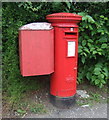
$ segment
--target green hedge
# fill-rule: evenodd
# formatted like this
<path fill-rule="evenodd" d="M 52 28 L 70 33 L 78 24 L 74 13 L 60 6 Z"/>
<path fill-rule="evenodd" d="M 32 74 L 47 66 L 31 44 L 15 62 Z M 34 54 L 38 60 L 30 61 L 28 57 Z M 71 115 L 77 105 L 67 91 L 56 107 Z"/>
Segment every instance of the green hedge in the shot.
<path fill-rule="evenodd" d="M 86 79 L 92 84 L 97 86 L 101 88 L 106 84 L 108 79 L 109 55 L 109 7 L 108 9 L 109 3 L 78 3 L 62 2 L 64 3 L 56 2 L 49 3 L 41 2 L 43 3 L 38 2 L 34 3 L 28 2 L 22 2 L 16 3 L 18 2 L 12 3 L 1 3 L 3 4 L 2 11 L 2 23 L 3 45 L 3 91 L 6 92 L 13 102 L 19 99 L 23 92 L 32 89 L 37 89 L 41 86 L 40 85 L 36 80 L 29 80 L 33 77 L 23 77 L 20 75 L 19 66 L 18 42 L 18 31 L 19 27 L 28 23 L 39 21 L 46 21 L 45 18 L 46 15 L 57 12 L 69 12 L 78 14 L 83 16 L 82 22 L 78 25 L 80 25 L 79 36 L 79 55 L 78 82 L 81 83 L 85 81 Z"/>

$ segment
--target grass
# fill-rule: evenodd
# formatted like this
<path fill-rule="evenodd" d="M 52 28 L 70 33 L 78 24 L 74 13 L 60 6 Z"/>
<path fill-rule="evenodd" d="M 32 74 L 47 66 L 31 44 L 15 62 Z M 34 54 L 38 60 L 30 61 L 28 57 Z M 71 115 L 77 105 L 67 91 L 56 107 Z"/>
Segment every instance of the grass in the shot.
<path fill-rule="evenodd" d="M 44 106 L 43 104 L 36 103 L 30 104 L 32 103 L 23 103 L 19 104 L 19 106 L 16 111 L 20 117 L 21 116 L 22 116 L 28 112 L 34 113 L 37 114 L 42 114 L 47 113 L 47 111 Z"/>
<path fill-rule="evenodd" d="M 48 112 L 47 111 L 44 106 L 43 104 L 35 104 L 30 107 L 30 111 L 33 113 L 38 114 L 40 113 L 41 114 Z"/>
<path fill-rule="evenodd" d="M 6 107 L 7 107 L 8 111 L 7 110 L 8 114 L 10 110 L 11 112 L 16 114 L 14 115 L 20 117 L 22 116 L 29 112 L 41 114 L 46 113 L 47 111 L 42 103 L 41 105 L 40 103 L 35 101 L 35 97 L 33 100 L 33 96 L 37 93 L 34 93 L 38 90 L 42 89 L 43 88 L 43 84 L 45 83 L 43 83 L 39 86 L 38 87 L 36 83 L 38 83 L 37 81 L 33 82 L 32 82 L 29 87 L 28 85 L 26 90 L 27 90 L 29 91 L 25 91 L 22 95 L 21 93 L 22 96 L 19 96 L 21 95 L 17 93 L 17 94 L 16 93 L 14 97 L 11 96 L 10 98 L 8 95 L 4 95 L 3 97 L 4 105 L 5 105 L 9 104 L 7 105 L 9 106 L 4 107 L 4 112 L 3 110 L 4 117 L 6 112 Z M 20 99 L 16 99 L 16 98 L 20 97 L 18 98 Z M 34 85 L 31 84 L 35 83 Z M 17 97 L 15 96 L 17 95 Z"/>
<path fill-rule="evenodd" d="M 86 105 L 93 106 L 93 103 L 90 101 L 85 101 L 77 100 L 76 102 L 79 106 Z"/>
<path fill-rule="evenodd" d="M 97 88 L 96 90 L 95 86 L 93 89 L 87 88 L 89 86 L 83 86 L 82 89 L 86 90 L 90 97 L 86 98 L 79 98 L 77 99 L 77 103 L 79 106 L 86 105 L 92 106 L 96 104 L 97 103 L 107 103 L 109 100 L 109 98 L 108 100 L 106 96 L 107 94 L 107 87 L 105 87 L 101 89 Z"/>
<path fill-rule="evenodd" d="M 90 92 L 90 96 L 92 96 L 88 98 L 91 100 L 95 100 L 94 101 L 100 102 L 101 98 L 101 95 L 98 93 L 96 93 Z"/>

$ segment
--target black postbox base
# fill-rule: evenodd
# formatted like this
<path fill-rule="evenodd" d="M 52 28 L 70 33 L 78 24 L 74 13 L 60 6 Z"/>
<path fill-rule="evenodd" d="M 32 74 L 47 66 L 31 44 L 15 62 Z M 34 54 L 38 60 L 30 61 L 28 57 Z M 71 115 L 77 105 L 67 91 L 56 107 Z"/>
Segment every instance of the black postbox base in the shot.
<path fill-rule="evenodd" d="M 59 97 L 51 95 L 50 96 L 50 102 L 55 106 L 59 108 L 66 109 L 67 109 L 75 105 L 76 101 L 76 95 L 70 97 L 66 97 L 62 98 L 64 97 Z"/>

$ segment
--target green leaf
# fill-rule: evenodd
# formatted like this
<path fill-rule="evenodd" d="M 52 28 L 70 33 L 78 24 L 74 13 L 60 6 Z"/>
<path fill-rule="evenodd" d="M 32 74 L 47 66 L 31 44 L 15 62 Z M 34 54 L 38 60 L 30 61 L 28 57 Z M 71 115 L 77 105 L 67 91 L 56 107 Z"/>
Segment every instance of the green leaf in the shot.
<path fill-rule="evenodd" d="M 87 55 L 84 51 L 83 54 L 84 56 L 88 56 Z"/>
<path fill-rule="evenodd" d="M 81 16 L 86 16 L 86 13 L 85 12 L 81 12 L 77 14 Z"/>
<path fill-rule="evenodd" d="M 107 44 L 102 44 L 101 48 L 106 48 L 107 46 Z"/>
<path fill-rule="evenodd" d="M 97 53 L 100 55 L 102 55 L 102 53 L 100 52 Z"/>
<path fill-rule="evenodd" d="M 92 46 L 91 43 L 88 43 L 88 46 L 91 47 Z"/>
<path fill-rule="evenodd" d="M 85 52 L 90 53 L 88 48 L 86 46 L 84 49 Z"/>
<path fill-rule="evenodd" d="M 103 80 L 104 76 L 103 74 L 102 74 L 100 74 L 100 78 L 102 78 Z"/>
<path fill-rule="evenodd" d="M 108 72 L 109 74 L 107 67 L 104 67 L 103 69 L 106 75 L 107 76 L 108 76 Z"/>
<path fill-rule="evenodd" d="M 68 8 L 69 10 L 71 6 L 71 3 L 69 2 L 65 2 Z"/>
<path fill-rule="evenodd" d="M 83 65 L 85 62 L 85 58 L 86 57 L 82 56 L 82 61 Z"/>
<path fill-rule="evenodd" d="M 96 64 L 95 67 L 97 68 L 101 68 L 102 70 L 102 64 L 103 66 L 102 62 L 100 62 Z"/>
<path fill-rule="evenodd" d="M 78 53 L 80 53 L 84 50 L 82 50 L 83 47 L 79 45 L 78 49 Z"/>
<path fill-rule="evenodd" d="M 79 48 L 78 53 L 81 53 L 82 51 L 82 49 L 80 49 Z"/>
<path fill-rule="evenodd" d="M 89 43 L 93 43 L 93 39 L 89 39 L 88 41 Z"/>
<path fill-rule="evenodd" d="M 93 54 L 96 54 L 97 52 L 98 51 L 93 51 Z"/>
<path fill-rule="evenodd" d="M 106 81 L 104 80 L 100 81 L 104 84 L 106 84 Z"/>
<path fill-rule="evenodd" d="M 95 80 L 95 85 L 99 84 L 100 81 L 99 80 Z"/>
<path fill-rule="evenodd" d="M 90 51 L 94 51 L 95 49 L 96 48 L 92 47 L 91 46 Z"/>
<path fill-rule="evenodd" d="M 86 77 L 89 81 L 91 78 L 91 72 L 89 72 L 86 74 Z"/>
<path fill-rule="evenodd" d="M 82 42 L 83 47 L 84 46 L 86 45 L 86 41 L 84 39 Z"/>
<path fill-rule="evenodd" d="M 102 88 L 103 86 L 102 82 L 101 84 L 100 82 L 99 88 Z"/>
<path fill-rule="evenodd" d="M 103 36 L 104 37 L 101 37 L 98 41 L 102 43 L 103 42 L 107 42 L 107 38 Z"/>
<path fill-rule="evenodd" d="M 18 109 L 17 112 L 21 114 L 23 114 L 27 112 L 24 110 Z"/>
<path fill-rule="evenodd" d="M 88 22 L 94 23 L 95 21 L 91 16 L 87 15 Z"/>
<path fill-rule="evenodd" d="M 97 48 L 97 51 L 101 52 L 103 50 L 101 48 Z"/>
<path fill-rule="evenodd" d="M 89 23 L 89 26 L 90 30 L 93 30 L 93 28 Z"/>
<path fill-rule="evenodd" d="M 101 68 L 95 68 L 94 71 L 94 73 L 99 73 L 101 70 Z"/>
<path fill-rule="evenodd" d="M 98 72 L 93 73 L 96 75 L 100 75 L 102 73 L 100 71 Z"/>
<path fill-rule="evenodd" d="M 102 15 L 99 17 L 104 18 L 104 16 Z"/>
<path fill-rule="evenodd" d="M 108 20 L 107 16 L 106 18 L 105 16 L 104 20 Z"/>

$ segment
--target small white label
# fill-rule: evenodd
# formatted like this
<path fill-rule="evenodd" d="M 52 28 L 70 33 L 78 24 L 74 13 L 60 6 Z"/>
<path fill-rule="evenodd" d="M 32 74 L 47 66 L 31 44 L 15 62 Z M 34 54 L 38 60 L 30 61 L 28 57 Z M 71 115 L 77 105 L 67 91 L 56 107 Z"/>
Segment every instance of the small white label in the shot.
<path fill-rule="evenodd" d="M 68 57 L 70 57 L 75 56 L 75 42 L 73 41 L 68 41 Z"/>
<path fill-rule="evenodd" d="M 70 31 L 73 31 L 75 29 L 71 28 L 70 27 Z"/>

